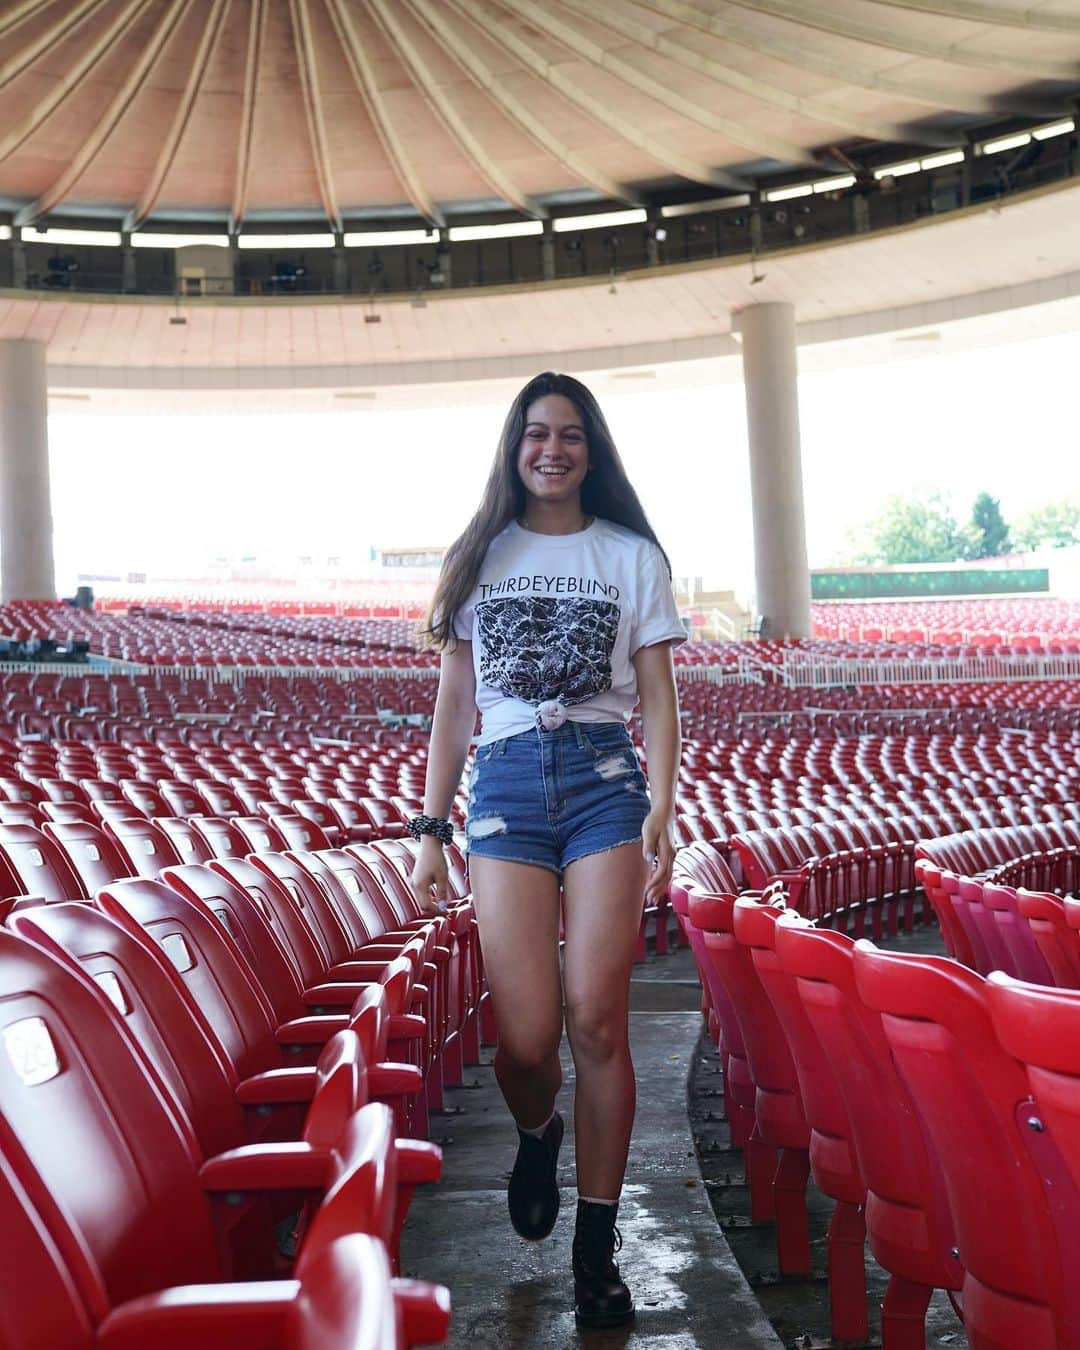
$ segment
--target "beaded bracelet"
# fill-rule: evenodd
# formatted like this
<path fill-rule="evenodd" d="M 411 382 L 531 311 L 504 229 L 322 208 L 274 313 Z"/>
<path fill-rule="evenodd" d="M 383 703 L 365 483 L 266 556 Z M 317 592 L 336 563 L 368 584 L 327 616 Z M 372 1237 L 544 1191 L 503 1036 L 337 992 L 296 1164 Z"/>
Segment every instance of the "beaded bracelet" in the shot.
<path fill-rule="evenodd" d="M 408 828 L 412 836 L 417 839 L 424 835 L 430 835 L 436 838 L 443 844 L 449 844 L 453 839 L 453 825 L 448 819 L 421 815 L 409 819 Z"/>

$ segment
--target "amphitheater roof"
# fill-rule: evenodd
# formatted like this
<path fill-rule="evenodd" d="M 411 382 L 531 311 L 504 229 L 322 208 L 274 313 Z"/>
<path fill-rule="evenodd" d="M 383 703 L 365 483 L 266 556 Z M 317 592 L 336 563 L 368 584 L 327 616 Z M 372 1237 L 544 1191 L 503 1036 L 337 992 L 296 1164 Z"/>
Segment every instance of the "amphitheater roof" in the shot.
<path fill-rule="evenodd" d="M 975 126 L 1070 113 L 1080 78 L 1080 10 L 1072 0 L 502 0 L 0 0 L 0 200 L 19 224 L 102 215 L 132 230 L 149 221 L 215 220 L 234 229 L 261 222 L 348 223 L 413 215 L 437 224 L 464 212 L 509 210 L 529 217 L 594 200 L 649 201 L 671 191 L 739 189 L 801 166 L 843 168 L 881 145 L 954 146 Z"/>

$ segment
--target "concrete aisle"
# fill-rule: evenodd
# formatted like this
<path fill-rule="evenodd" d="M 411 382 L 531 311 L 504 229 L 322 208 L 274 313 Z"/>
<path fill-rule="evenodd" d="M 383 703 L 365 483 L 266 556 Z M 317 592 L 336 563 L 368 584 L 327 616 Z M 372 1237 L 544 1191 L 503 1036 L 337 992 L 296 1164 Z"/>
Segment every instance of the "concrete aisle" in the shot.
<path fill-rule="evenodd" d="M 452 1114 L 433 1117 L 432 1136 L 444 1142 L 444 1176 L 439 1186 L 417 1192 L 404 1233 L 404 1273 L 445 1283 L 453 1294 L 454 1316 L 449 1345 L 457 1350 L 540 1350 L 545 1347 L 655 1347 L 672 1350 L 754 1350 L 781 1346 L 721 1235 L 702 1185 L 686 1114 L 686 1081 L 700 1026 L 698 985 L 686 950 L 636 969 L 632 991 L 631 1037 L 639 1084 L 637 1116 L 619 1222 L 625 1245 L 619 1261 L 639 1308 L 633 1328 L 580 1334 L 573 1321 L 570 1251 L 576 1202 L 572 1116 L 573 1067 L 564 1045 L 565 1082 L 559 1102 L 568 1126 L 558 1168 L 563 1206 L 553 1235 L 540 1244 L 526 1243 L 513 1232 L 506 1213 L 505 1189 L 517 1141 L 484 1051 L 485 1066 L 466 1071 L 467 1087 L 446 1093 Z"/>

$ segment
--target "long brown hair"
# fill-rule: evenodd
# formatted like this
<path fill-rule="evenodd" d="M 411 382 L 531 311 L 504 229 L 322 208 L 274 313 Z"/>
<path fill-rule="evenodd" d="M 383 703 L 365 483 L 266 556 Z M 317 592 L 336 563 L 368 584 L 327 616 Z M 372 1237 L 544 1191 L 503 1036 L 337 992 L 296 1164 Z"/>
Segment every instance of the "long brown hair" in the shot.
<path fill-rule="evenodd" d="M 527 492 L 517 470 L 517 457 L 527 422 L 528 409 L 535 401 L 549 395 L 561 395 L 573 403 L 581 418 L 588 448 L 590 468 L 581 490 L 581 506 L 586 514 L 603 518 L 634 531 L 661 547 L 622 463 L 604 415 L 589 388 L 571 376 L 549 371 L 535 376 L 519 392 L 510 406 L 480 505 L 464 531 L 448 549 L 421 636 L 426 644 L 440 651 L 453 641 L 453 621 L 475 587 L 488 546 L 507 524 L 524 513 Z"/>

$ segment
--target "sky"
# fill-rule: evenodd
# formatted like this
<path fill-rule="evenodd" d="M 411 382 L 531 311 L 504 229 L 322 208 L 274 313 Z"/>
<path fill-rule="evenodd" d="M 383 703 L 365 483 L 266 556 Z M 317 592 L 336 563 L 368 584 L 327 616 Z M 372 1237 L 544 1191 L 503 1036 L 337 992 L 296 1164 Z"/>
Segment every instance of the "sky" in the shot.
<path fill-rule="evenodd" d="M 376 410 L 313 415 L 161 417 L 52 414 L 49 423 L 57 581 L 62 593 L 71 594 L 77 573 L 207 575 L 217 559 L 257 558 L 273 575 L 293 575 L 299 558 L 338 558 L 346 575 L 369 563 L 371 549 L 448 544 L 466 523 L 482 490 L 507 405 L 478 386 L 475 404 L 399 411 Z M 1007 520 L 1058 497 L 1080 498 L 1080 439 L 1076 427 L 1080 335 L 1065 334 L 975 350 L 926 354 L 801 373 L 799 382 L 804 486 L 810 565 L 842 563 L 851 539 L 893 494 L 944 492 L 965 519 L 978 491 L 998 497 Z M 600 398 L 622 456 L 677 575 L 702 577 L 706 587 L 747 593 L 754 570 L 743 391 L 728 365 L 726 380 L 695 387 L 667 388 L 664 374 Z"/>

